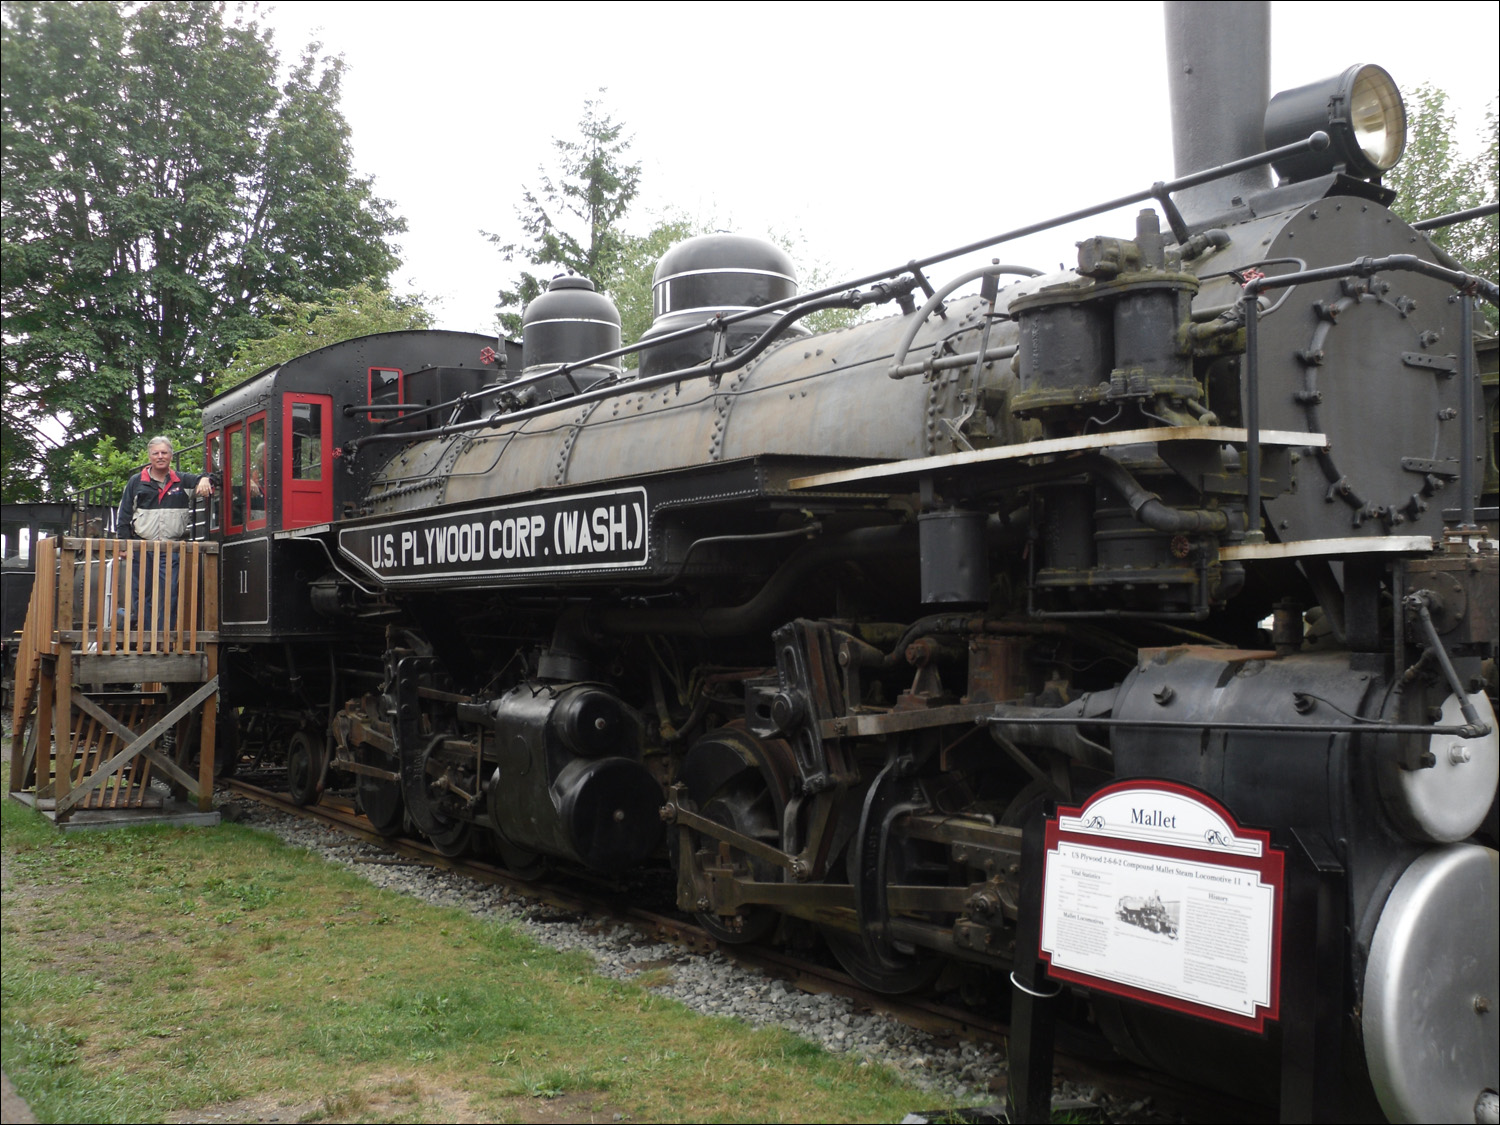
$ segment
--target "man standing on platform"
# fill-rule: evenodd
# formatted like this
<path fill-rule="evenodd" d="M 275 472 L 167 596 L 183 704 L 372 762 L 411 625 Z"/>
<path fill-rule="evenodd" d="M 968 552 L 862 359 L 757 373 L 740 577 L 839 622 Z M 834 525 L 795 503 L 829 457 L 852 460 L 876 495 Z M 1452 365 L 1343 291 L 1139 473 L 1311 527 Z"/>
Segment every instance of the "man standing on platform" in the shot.
<path fill-rule="evenodd" d="M 124 539 L 161 540 L 181 540 L 186 538 L 190 525 L 192 496 L 209 497 L 214 493 L 210 476 L 176 472 L 172 467 L 173 445 L 169 438 L 157 435 L 148 442 L 148 465 L 128 480 L 117 514 L 117 534 Z M 154 592 L 158 580 L 165 580 L 169 591 L 168 620 L 176 605 L 178 576 L 177 552 L 162 551 L 159 574 L 146 576 L 143 613 L 140 606 L 134 606 L 140 584 L 132 583 L 133 618 L 140 627 L 150 627 L 154 616 L 156 629 L 161 630 L 165 625 L 160 605 L 153 611 Z"/>

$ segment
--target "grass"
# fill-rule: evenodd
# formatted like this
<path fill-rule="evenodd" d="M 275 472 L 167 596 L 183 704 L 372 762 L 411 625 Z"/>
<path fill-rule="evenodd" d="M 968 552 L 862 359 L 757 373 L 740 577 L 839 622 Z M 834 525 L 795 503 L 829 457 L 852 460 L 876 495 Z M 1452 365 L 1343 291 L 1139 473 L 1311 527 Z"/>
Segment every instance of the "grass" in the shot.
<path fill-rule="evenodd" d="M 582 1120 L 793 1121 L 895 1120 L 930 1100 L 883 1068 L 829 1053 L 794 1036 L 701 1016 L 631 983 L 599 978 L 584 955 L 548 950 L 509 928 L 374 888 L 355 875 L 253 830 L 227 823 L 212 829 L 146 827 L 62 835 L 29 809 L 0 800 L 0 841 L 5 865 L 0 964 L 0 1049 L 5 1070 L 42 1121 L 160 1120 L 217 1105 L 308 1121 Z"/>

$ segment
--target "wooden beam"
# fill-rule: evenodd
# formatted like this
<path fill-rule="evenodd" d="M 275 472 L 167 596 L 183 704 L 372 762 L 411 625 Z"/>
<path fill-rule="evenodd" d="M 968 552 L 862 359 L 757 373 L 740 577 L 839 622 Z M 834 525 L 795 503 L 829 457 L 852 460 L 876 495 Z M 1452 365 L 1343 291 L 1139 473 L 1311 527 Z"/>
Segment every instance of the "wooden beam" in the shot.
<path fill-rule="evenodd" d="M 55 665 L 53 734 L 55 743 L 54 776 L 55 792 L 59 798 L 66 798 L 71 785 L 74 760 L 74 745 L 72 737 L 72 644 L 59 644 Z"/>
<path fill-rule="evenodd" d="M 219 564 L 217 543 L 205 544 L 201 555 L 195 542 L 195 574 L 201 566 L 203 609 L 201 621 L 195 616 L 195 623 L 202 626 L 197 635 L 198 639 L 209 638 L 203 642 L 207 661 L 206 674 L 216 681 L 219 671 L 218 632 Z M 216 694 L 205 702 L 200 733 L 200 795 L 200 809 L 207 812 L 210 807 L 216 755 L 217 712 L 219 696 Z"/>
<path fill-rule="evenodd" d="M 138 736 L 81 694 L 74 701 L 77 706 L 104 722 L 127 745 L 74 790 L 59 798 L 56 810 L 59 815 L 76 805 L 83 796 L 155 742 L 185 715 L 218 691 L 218 678 L 214 677 L 189 696 L 144 732 Z M 189 777 L 186 784 L 191 790 L 195 785 L 195 780 Z M 159 768 L 164 768 L 162 762 L 152 759 Z"/>
<path fill-rule="evenodd" d="M 77 670 L 76 680 L 82 683 L 200 683 L 209 678 L 208 663 L 205 654 L 185 653 L 135 653 L 112 655 L 76 653 L 72 657 Z"/>

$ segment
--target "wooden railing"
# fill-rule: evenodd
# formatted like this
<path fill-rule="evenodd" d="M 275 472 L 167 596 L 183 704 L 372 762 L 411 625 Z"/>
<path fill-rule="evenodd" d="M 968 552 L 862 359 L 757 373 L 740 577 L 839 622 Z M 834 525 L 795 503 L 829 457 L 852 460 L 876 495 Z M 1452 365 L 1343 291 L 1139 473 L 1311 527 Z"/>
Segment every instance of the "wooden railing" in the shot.
<path fill-rule="evenodd" d="M 37 805 L 61 818 L 80 807 L 145 808 L 161 803 L 148 786 L 153 770 L 197 798 L 200 808 L 211 808 L 218 674 L 218 547 L 215 543 L 64 538 L 36 543 L 36 578 L 17 656 L 9 787 L 13 793 L 34 788 Z M 159 743 L 170 730 L 175 734 L 174 753 L 167 754 Z M 197 777 L 186 770 L 195 743 L 199 757 Z"/>

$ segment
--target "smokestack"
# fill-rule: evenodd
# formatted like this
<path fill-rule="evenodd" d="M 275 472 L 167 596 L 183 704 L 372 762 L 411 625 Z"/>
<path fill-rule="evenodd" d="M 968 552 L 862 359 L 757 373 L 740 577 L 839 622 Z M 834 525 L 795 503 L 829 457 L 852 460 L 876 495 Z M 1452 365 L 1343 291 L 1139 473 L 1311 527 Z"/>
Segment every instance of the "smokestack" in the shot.
<path fill-rule="evenodd" d="M 1181 176 L 1264 151 L 1264 117 L 1270 94 L 1270 6 L 1268 0 L 1226 3 L 1215 0 L 1167 0 L 1164 6 L 1176 176 Z M 1190 225 L 1231 209 L 1233 196 L 1245 197 L 1272 187 L 1269 168 L 1259 168 L 1178 193 L 1174 198 Z"/>

